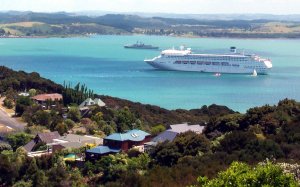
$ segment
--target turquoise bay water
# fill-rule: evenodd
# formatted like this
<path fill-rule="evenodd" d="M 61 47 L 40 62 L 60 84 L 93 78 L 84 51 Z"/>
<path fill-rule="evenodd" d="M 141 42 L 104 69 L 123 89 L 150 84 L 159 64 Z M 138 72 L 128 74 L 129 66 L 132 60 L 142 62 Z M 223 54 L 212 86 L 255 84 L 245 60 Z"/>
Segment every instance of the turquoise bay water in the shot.
<path fill-rule="evenodd" d="M 59 83 L 69 81 L 74 84 L 78 82 L 84 83 L 100 94 L 109 95 L 149 104 L 153 104 L 170 109 L 182 108 L 187 109 L 196 108 L 214 103 L 227 106 L 237 111 L 244 112 L 250 107 L 276 103 L 280 100 L 286 98 L 292 98 L 300 101 L 300 40 L 288 40 L 278 39 L 274 40 L 240 39 L 214 39 L 192 38 L 183 38 L 152 36 L 98 36 L 91 38 L 55 38 L 33 39 L 0 39 L 0 65 L 4 65 L 16 70 L 23 70 L 28 72 L 37 71 L 43 76 Z M 213 74 L 192 72 L 158 71 L 143 62 L 144 58 L 151 58 L 160 54 L 160 50 L 148 50 L 124 49 L 122 45 L 134 43 L 138 40 L 148 44 L 156 45 L 163 49 L 175 46 L 184 45 L 191 47 L 194 51 L 210 53 L 217 52 L 226 52 L 230 46 L 235 46 L 250 53 L 255 53 L 272 59 L 274 67 L 269 75 L 262 75 L 255 78 L 248 75 L 236 75 L 224 74 L 220 77 L 214 77 Z"/>

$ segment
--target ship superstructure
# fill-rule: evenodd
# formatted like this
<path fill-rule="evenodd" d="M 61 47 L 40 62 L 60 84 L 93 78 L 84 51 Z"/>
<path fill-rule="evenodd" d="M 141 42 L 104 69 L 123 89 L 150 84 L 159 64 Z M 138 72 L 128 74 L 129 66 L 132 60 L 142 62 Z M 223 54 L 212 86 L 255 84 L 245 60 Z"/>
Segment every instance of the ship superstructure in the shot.
<path fill-rule="evenodd" d="M 124 48 L 139 49 L 157 49 L 160 47 L 149 45 L 147 45 L 141 42 L 137 41 L 135 44 L 125 45 Z"/>

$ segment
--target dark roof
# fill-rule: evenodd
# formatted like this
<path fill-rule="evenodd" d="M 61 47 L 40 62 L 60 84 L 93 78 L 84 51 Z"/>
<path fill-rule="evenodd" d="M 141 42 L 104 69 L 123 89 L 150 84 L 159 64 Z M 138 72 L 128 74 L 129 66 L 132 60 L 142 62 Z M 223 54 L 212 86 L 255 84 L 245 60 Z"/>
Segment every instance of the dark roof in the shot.
<path fill-rule="evenodd" d="M 25 145 L 23 147 L 27 152 L 31 152 L 33 148 L 36 144 L 37 143 L 33 140 L 32 140 Z"/>
<path fill-rule="evenodd" d="M 37 135 L 41 141 L 47 144 L 48 143 L 53 143 L 53 139 L 57 139 L 61 137 L 57 131 L 53 131 L 55 132 L 42 133 L 38 133 Z"/>
<path fill-rule="evenodd" d="M 178 133 L 171 130 L 167 130 L 163 132 L 159 134 L 159 135 L 152 139 L 153 142 L 163 142 L 168 140 L 169 141 L 173 141 L 177 135 Z"/>

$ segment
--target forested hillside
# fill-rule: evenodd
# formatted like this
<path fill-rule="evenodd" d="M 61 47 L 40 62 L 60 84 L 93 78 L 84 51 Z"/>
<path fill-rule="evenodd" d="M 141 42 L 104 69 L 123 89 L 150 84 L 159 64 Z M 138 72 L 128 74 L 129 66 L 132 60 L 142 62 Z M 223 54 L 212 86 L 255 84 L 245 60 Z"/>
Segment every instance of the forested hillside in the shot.
<path fill-rule="evenodd" d="M 230 114 L 234 113 L 234 111 L 224 106 L 213 105 L 209 106 L 204 106 L 200 109 L 186 110 L 181 109 L 175 110 L 169 110 L 156 106 L 143 104 L 109 96 L 101 95 L 97 95 L 102 93 L 97 93 L 94 97 L 99 97 L 105 102 L 108 107 L 115 109 L 121 109 L 127 106 L 135 116 L 140 119 L 146 124 L 150 126 L 161 124 L 169 125 L 175 123 L 180 123 L 184 122 L 197 123 L 203 124 L 209 121 L 211 115 L 217 116 L 220 115 Z M 2 93 L 13 96 L 22 91 L 32 89 L 36 89 L 38 93 L 63 93 L 65 90 L 65 86 L 57 84 L 50 80 L 43 78 L 36 72 L 31 73 L 27 73 L 23 71 L 18 72 L 2 66 L 0 66 L 0 93 Z"/>
<path fill-rule="evenodd" d="M 300 23 L 296 21 L 288 21 L 272 19 L 224 20 L 191 19 L 183 18 L 167 18 L 155 16 L 151 17 L 143 17 L 135 15 L 115 14 L 109 14 L 96 17 L 92 17 L 67 13 L 45 13 L 23 12 L 2 12 L 0 15 L 0 36 L 6 36 L 10 35 L 19 36 L 42 36 L 46 37 L 57 36 L 68 36 L 94 34 L 130 34 L 134 33 L 143 34 L 166 35 L 185 36 L 214 37 L 235 37 L 258 38 L 276 38 L 280 37 L 291 38 L 300 38 Z"/>
<path fill-rule="evenodd" d="M 66 119 L 62 118 L 60 105 L 48 110 L 41 109 L 38 105 L 28 102 L 23 102 L 30 98 L 19 97 L 15 104 L 23 106 L 22 117 L 29 124 L 24 133 L 11 134 L 6 137 L 8 143 L 0 143 L 0 186 L 96 186 L 100 185 L 111 186 L 175 186 L 217 186 L 221 184 L 225 186 L 258 186 L 262 185 L 281 186 L 299 186 L 300 156 L 300 103 L 294 100 L 284 99 L 274 106 L 267 105 L 251 108 L 244 114 L 235 112 L 224 106 L 213 105 L 191 110 L 168 110 L 155 106 L 142 104 L 107 96 L 100 96 L 108 106 L 104 108 L 95 107 L 83 118 L 76 107 L 76 103 L 81 103 L 76 99 L 90 96 L 91 92 L 84 85 L 78 84 L 74 88 L 60 85 L 41 77 L 36 73 L 17 72 L 5 67 L 0 67 L 0 88 L 1 94 L 13 99 L 17 92 L 22 91 L 26 88 L 34 89 L 36 93 L 48 93 L 55 92 L 62 93 L 67 99 L 62 105 L 70 106 Z M 61 134 L 66 133 L 76 125 L 87 128 L 86 134 L 103 137 L 114 132 L 124 132 L 129 129 L 139 128 L 148 132 L 154 136 L 163 131 L 172 123 L 180 123 L 184 121 L 205 125 L 204 133 L 198 134 L 190 131 L 177 135 L 173 141 L 160 142 L 146 153 L 139 153 L 133 149 L 113 155 L 104 156 L 92 163 L 88 161 L 84 162 L 80 165 L 64 160 L 64 156 L 73 153 L 81 154 L 88 148 L 66 149 L 53 154 L 34 158 L 28 157 L 22 146 L 31 140 L 33 136 L 27 133 L 35 133 L 45 129 L 56 130 Z"/>

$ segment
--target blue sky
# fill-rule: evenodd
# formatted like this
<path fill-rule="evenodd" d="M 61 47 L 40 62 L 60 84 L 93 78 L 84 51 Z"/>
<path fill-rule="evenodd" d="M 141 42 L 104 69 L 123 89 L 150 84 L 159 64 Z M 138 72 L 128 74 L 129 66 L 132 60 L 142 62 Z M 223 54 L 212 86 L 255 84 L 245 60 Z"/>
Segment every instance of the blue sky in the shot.
<path fill-rule="evenodd" d="M 176 13 L 206 14 L 215 13 L 256 13 L 279 14 L 300 14 L 300 0 L 0 0 L 0 10 L 26 10 L 44 12 L 50 12 L 63 11 L 70 12 L 92 10 L 97 10 L 119 12 L 145 12 Z"/>

